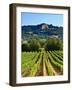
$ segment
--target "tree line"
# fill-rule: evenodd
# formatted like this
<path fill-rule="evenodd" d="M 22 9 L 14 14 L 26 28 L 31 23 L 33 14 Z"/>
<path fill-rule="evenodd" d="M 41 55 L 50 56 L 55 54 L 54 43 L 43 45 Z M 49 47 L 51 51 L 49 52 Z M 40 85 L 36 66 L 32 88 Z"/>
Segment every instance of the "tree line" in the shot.
<path fill-rule="evenodd" d="M 41 39 L 37 38 L 34 38 L 29 40 L 25 43 L 22 43 L 22 51 L 27 51 L 25 52 L 30 51 L 41 51 L 41 48 L 44 48 L 46 52 L 47 51 L 59 50 L 63 50 L 63 41 L 58 38 L 49 38 L 46 40 Z"/>

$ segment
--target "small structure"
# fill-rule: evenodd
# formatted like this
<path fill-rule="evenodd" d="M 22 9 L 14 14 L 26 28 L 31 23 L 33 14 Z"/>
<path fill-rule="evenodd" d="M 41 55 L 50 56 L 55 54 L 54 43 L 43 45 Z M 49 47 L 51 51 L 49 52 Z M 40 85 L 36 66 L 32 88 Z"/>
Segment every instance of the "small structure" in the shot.
<path fill-rule="evenodd" d="M 48 37 L 52 38 L 59 38 L 59 36 L 57 35 L 52 35 Z"/>

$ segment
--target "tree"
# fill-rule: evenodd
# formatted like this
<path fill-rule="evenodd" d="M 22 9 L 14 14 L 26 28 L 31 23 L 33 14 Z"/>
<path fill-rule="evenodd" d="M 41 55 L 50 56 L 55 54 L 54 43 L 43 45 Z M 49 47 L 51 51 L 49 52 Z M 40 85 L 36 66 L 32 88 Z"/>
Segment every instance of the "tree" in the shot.
<path fill-rule="evenodd" d="M 32 39 L 29 41 L 28 42 L 30 46 L 30 51 L 39 51 L 40 45 L 39 41 L 35 39 Z"/>
<path fill-rule="evenodd" d="M 40 49 L 40 44 L 38 40 L 36 39 L 30 39 L 27 43 L 23 43 L 22 46 L 22 51 L 39 51 Z"/>
<path fill-rule="evenodd" d="M 63 48 L 63 44 L 61 40 L 57 38 L 48 38 L 46 42 L 44 47 L 46 51 L 52 50 L 50 51 L 55 50 L 62 50 Z"/>

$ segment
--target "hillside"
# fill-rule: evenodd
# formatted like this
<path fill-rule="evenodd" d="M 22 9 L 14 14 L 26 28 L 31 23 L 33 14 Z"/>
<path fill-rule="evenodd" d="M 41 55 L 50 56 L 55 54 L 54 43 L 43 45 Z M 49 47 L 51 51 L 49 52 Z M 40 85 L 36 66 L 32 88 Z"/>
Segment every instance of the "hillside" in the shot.
<path fill-rule="evenodd" d="M 22 31 L 22 39 L 25 40 L 35 37 L 43 39 L 47 39 L 49 37 L 54 37 L 58 38 L 63 39 L 63 27 L 53 26 L 51 23 L 50 25 L 45 23 L 41 23 L 43 24 L 33 25 L 23 26 L 21 27 Z"/>

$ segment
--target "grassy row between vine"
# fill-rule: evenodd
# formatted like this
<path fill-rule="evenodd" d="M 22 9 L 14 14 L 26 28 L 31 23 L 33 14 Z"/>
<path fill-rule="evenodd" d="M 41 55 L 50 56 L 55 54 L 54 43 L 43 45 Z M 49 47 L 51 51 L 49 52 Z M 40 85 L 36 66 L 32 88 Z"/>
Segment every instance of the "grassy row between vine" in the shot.
<path fill-rule="evenodd" d="M 44 75 L 44 73 L 42 69 L 45 67 L 47 75 L 48 76 L 53 76 L 57 74 L 57 71 L 61 72 L 62 75 L 63 71 L 63 57 L 62 56 L 63 52 L 61 51 L 49 51 L 45 52 L 43 49 L 41 52 L 23 52 L 22 55 L 22 60 L 21 65 L 22 63 L 21 68 L 21 72 L 23 77 L 27 76 L 26 77 L 28 76 L 31 77 L 43 75 L 42 76 Z"/>

